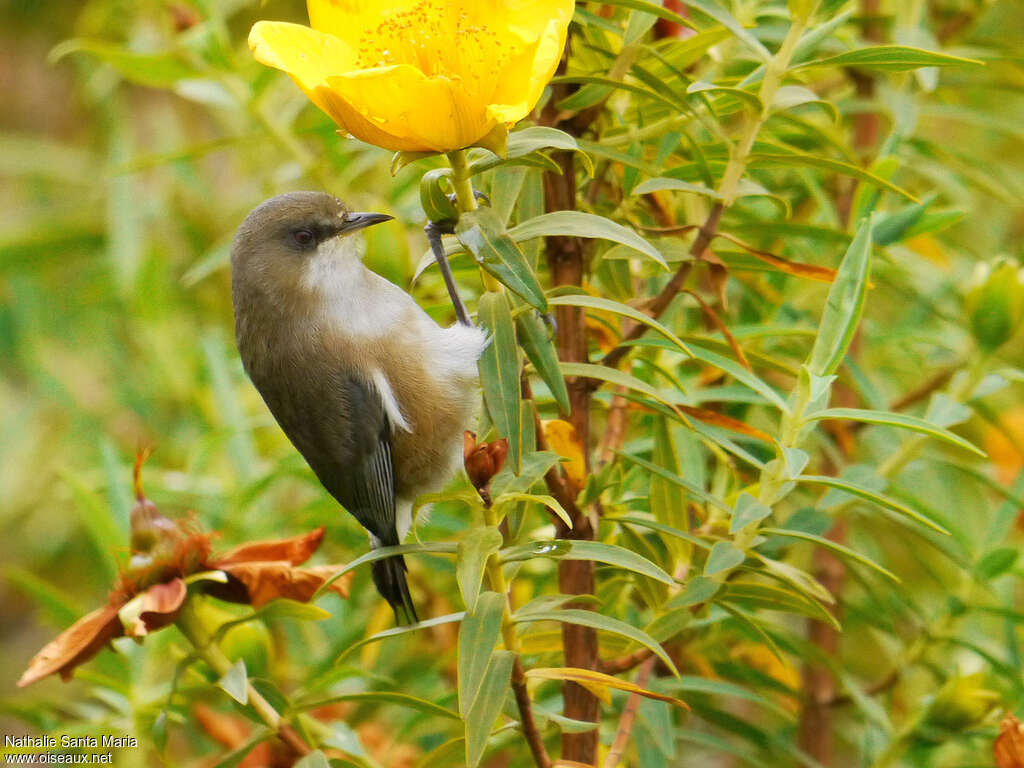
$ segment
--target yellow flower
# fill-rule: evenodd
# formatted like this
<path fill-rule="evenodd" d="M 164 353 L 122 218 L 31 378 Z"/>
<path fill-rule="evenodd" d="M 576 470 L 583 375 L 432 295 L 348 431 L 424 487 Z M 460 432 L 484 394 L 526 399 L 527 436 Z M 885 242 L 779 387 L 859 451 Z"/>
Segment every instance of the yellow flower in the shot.
<path fill-rule="evenodd" d="M 307 0 L 311 28 L 283 22 L 257 22 L 250 32 L 249 43 L 258 62 L 287 72 L 311 100 L 347 132 L 364 141 L 395 151 L 452 151 L 476 144 L 499 124 L 511 124 L 525 117 L 533 108 L 559 62 L 574 4 L 573 0 Z"/>

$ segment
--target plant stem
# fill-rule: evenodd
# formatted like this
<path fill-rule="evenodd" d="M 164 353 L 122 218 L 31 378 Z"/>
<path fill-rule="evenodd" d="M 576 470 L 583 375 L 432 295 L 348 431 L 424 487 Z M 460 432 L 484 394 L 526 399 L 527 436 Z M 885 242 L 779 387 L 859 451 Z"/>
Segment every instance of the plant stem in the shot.
<path fill-rule="evenodd" d="M 489 582 L 492 589 L 502 595 L 504 599 L 501 632 L 506 649 L 513 653 L 513 668 L 511 685 L 520 715 L 522 731 L 538 768 L 550 768 L 551 764 L 533 715 L 532 704 L 527 687 L 525 673 L 520 657 L 518 639 L 515 633 L 509 589 L 497 552 L 488 557 L 486 566 Z M 486 526 L 497 527 L 498 521 L 489 492 L 481 490 L 480 494 L 484 504 L 484 514 Z"/>
<path fill-rule="evenodd" d="M 189 596 L 181 607 L 176 623 L 179 629 L 194 648 L 199 658 L 204 661 L 221 677 L 227 674 L 233 665 L 205 627 L 195 608 L 195 596 Z M 248 704 L 265 724 L 287 745 L 298 755 L 303 756 L 308 754 L 312 751 L 310 747 L 273 707 L 252 685 L 247 679 L 246 684 Z"/>
<path fill-rule="evenodd" d="M 456 205 L 460 213 L 466 213 L 477 209 L 476 199 L 472 185 L 465 150 L 458 150 L 447 153 L 447 157 L 453 171 L 452 180 L 456 198 Z M 492 276 L 481 268 L 480 275 L 485 291 L 502 292 L 504 287 Z"/>

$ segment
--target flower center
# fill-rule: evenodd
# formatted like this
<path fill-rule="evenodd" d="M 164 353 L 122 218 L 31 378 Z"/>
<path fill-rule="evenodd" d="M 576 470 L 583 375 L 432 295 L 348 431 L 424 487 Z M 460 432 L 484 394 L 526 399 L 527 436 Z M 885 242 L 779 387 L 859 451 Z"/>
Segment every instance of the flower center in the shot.
<path fill-rule="evenodd" d="M 357 65 L 360 69 L 402 64 L 414 66 L 428 76 L 442 75 L 462 81 L 463 87 L 475 94 L 485 93 L 493 87 L 511 52 L 509 42 L 503 42 L 487 24 L 475 22 L 465 11 L 451 7 L 451 3 L 432 0 L 421 0 L 406 10 L 396 13 L 376 27 L 365 30 L 359 39 Z"/>

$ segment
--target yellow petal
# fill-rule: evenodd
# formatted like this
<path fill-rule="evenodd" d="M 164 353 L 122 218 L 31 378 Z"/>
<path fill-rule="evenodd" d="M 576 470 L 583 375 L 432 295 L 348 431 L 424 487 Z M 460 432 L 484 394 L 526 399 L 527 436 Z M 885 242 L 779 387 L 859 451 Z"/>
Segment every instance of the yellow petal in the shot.
<path fill-rule="evenodd" d="M 544 88 L 555 72 L 565 44 L 566 26 L 557 21 L 550 21 L 542 35 L 532 44 L 523 49 L 504 69 L 491 96 L 491 113 L 498 119 L 505 122 L 515 122 L 526 116 L 534 107 L 540 98 Z"/>
<path fill-rule="evenodd" d="M 285 71 L 313 103 L 323 111 L 348 133 L 370 143 L 397 151 L 415 151 L 421 148 L 417 143 L 411 140 L 407 131 L 387 132 L 370 122 L 336 95 L 327 85 L 327 77 L 351 71 L 355 66 L 355 52 L 340 39 L 300 25 L 281 22 L 260 22 L 254 25 L 249 36 L 249 44 L 256 59 L 266 65 Z"/>
<path fill-rule="evenodd" d="M 430 151 L 450 151 L 471 145 L 488 133 L 495 124 L 482 101 L 472 98 L 456 82 L 445 76 L 429 77 L 410 65 L 398 65 L 354 72 L 328 78 L 328 84 L 333 92 L 379 131 L 394 135 L 409 135 L 410 141 L 419 144 L 418 149 Z M 357 138 L 364 138 L 347 121 L 346 126 Z M 396 147 L 380 144 L 391 150 Z"/>

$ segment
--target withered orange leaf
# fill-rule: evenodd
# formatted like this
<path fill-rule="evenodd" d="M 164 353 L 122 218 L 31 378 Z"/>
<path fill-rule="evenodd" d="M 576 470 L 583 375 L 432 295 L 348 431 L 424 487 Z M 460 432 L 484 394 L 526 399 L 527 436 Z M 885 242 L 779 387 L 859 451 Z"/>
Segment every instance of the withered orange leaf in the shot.
<path fill-rule="evenodd" d="M 133 637 L 141 637 L 175 622 L 179 610 L 187 595 L 187 588 L 183 579 L 175 578 L 168 582 L 150 586 L 141 596 L 138 616 L 131 626 L 126 628 L 126 633 Z"/>
<path fill-rule="evenodd" d="M 281 561 L 287 562 L 294 566 L 300 565 L 311 557 L 321 544 L 324 536 L 324 528 L 320 527 L 307 534 L 283 539 L 258 541 L 243 544 L 215 557 L 216 567 L 237 563 Z"/>
<path fill-rule="evenodd" d="M 1024 724 L 1013 715 L 1009 713 L 1001 723 L 1000 732 L 993 744 L 995 761 L 997 768 L 1024 768 Z"/>
<path fill-rule="evenodd" d="M 836 274 L 835 270 L 826 267 L 791 261 L 770 252 L 758 249 L 734 236 L 727 233 L 718 232 L 715 236 L 730 241 L 763 262 L 770 264 L 780 271 L 797 276 L 822 282 L 830 283 L 834 281 Z"/>
<path fill-rule="evenodd" d="M 698 303 L 705 314 L 712 323 L 722 334 L 730 346 L 738 361 L 749 371 L 754 371 L 745 354 L 726 324 L 717 313 L 699 294 L 686 288 L 685 292 L 693 297 Z"/>
<path fill-rule="evenodd" d="M 17 683 L 18 687 L 24 687 L 49 675 L 59 673 L 65 681 L 70 678 L 75 667 L 91 658 L 111 640 L 123 635 L 123 629 L 117 613 L 123 604 L 114 602 L 97 609 L 74 623 L 33 657 L 27 669 Z"/>
<path fill-rule="evenodd" d="M 223 599 L 238 601 L 238 591 L 230 587 L 240 585 L 244 587 L 245 598 L 241 601 L 249 603 L 257 609 L 277 598 L 285 598 L 307 603 L 322 585 L 340 569 L 330 566 L 320 566 L 309 568 L 296 568 L 284 562 L 249 562 L 215 566 L 227 574 L 234 584 L 222 585 L 212 584 L 207 588 L 210 593 Z M 332 582 L 330 589 L 344 598 L 348 596 L 352 572 Z M 221 586 L 228 587 L 222 591 Z"/>

